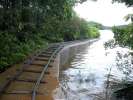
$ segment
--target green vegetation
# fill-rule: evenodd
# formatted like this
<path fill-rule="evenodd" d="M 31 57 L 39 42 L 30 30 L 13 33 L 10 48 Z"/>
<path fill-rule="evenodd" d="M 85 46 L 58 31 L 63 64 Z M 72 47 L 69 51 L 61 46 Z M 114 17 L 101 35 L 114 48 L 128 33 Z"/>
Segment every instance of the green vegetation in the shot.
<path fill-rule="evenodd" d="M 1 40 L 0 45 L 1 49 L 0 50 L 0 57 L 1 55 L 0 62 L 0 71 L 3 71 L 11 65 L 16 63 L 20 63 L 19 62 L 24 60 L 28 55 L 39 49 L 47 46 L 47 42 L 42 40 L 42 39 L 38 37 L 34 38 L 34 40 L 31 39 L 26 41 L 27 42 L 21 42 L 13 35 L 6 32 L 1 32 L 0 37 L 0 42 Z"/>
<path fill-rule="evenodd" d="M 115 33 L 114 36 L 118 44 L 122 45 L 123 46 L 128 46 L 132 48 L 133 48 L 133 25 L 131 24 L 127 26 L 120 28 L 122 27 L 113 27 L 113 32 Z"/>
<path fill-rule="evenodd" d="M 111 29 L 113 27 L 107 26 L 105 26 L 97 22 L 91 21 L 87 23 L 89 24 L 89 25 L 97 28 L 102 30 Z"/>
<path fill-rule="evenodd" d="M 27 56 L 40 48 L 46 47 L 48 43 L 52 42 L 56 42 L 74 40 L 79 39 L 94 38 L 99 36 L 99 34 L 98 29 L 93 26 L 90 26 L 87 21 L 78 17 L 73 10 L 73 5 L 74 7 L 76 3 L 82 3 L 87 0 L 0 0 L 0 52 L 0 71 L 2 71 L 9 67 L 11 65 L 19 62 L 25 59 Z"/>
<path fill-rule="evenodd" d="M 90 24 L 88 25 L 95 27 L 99 29 L 103 29 L 103 25 L 99 23 L 92 21 L 91 21 L 87 23 Z"/>
<path fill-rule="evenodd" d="M 112 29 L 115 34 L 114 35 L 117 42 L 119 44 L 123 46 L 127 46 L 131 47 L 132 50 L 133 48 L 133 14 L 127 14 L 129 15 L 125 16 L 125 19 L 128 20 L 130 19 L 132 22 L 132 23 L 128 25 L 122 26 L 113 27 Z M 126 81 L 122 82 L 119 84 L 118 85 L 118 86 L 122 85 L 122 88 L 118 90 L 115 92 L 113 93 L 115 94 L 117 98 L 121 99 L 132 100 L 133 98 L 132 94 L 133 88 L 133 84 L 132 80 L 130 81 Z M 133 6 L 133 0 L 112 0 L 115 2 L 119 2 L 124 3 L 129 7 Z M 131 73 L 130 69 L 131 70 L 132 70 L 132 66 L 131 65 L 126 68 L 128 71 L 124 74 L 127 74 L 126 78 L 130 72 Z M 124 66 L 122 69 L 124 73 Z M 123 66 L 121 65 L 120 65 L 121 67 Z M 126 63 L 127 65 L 127 62 Z"/>
<path fill-rule="evenodd" d="M 116 28 L 116 26 L 112 28 L 112 29 L 115 34 L 114 36 L 116 40 L 119 44 L 124 46 L 128 46 L 132 48 L 133 48 L 133 14 L 129 14 L 126 16 L 125 17 L 126 22 L 127 20 L 131 20 L 132 22 L 132 23 L 128 25 L 118 26 Z M 131 0 L 112 0 L 115 2 L 119 2 L 124 3 L 128 6 L 132 6 L 133 5 L 133 1 Z"/>

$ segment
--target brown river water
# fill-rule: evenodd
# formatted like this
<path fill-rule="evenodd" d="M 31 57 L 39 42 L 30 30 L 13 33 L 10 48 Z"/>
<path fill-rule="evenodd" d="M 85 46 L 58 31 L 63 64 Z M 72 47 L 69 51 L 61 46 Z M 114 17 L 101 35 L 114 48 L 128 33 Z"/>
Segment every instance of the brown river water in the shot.
<path fill-rule="evenodd" d="M 109 30 L 102 30 L 100 31 L 101 35 L 100 37 L 97 41 L 91 42 L 85 45 L 77 47 L 76 49 L 72 48 L 70 48 L 69 53 L 70 56 L 66 63 L 60 65 L 59 82 L 59 86 L 55 91 L 55 92 L 54 96 L 55 100 L 133 100 L 133 95 L 132 97 L 133 91 L 133 87 L 132 83 L 133 79 L 133 70 L 132 57 L 129 48 L 125 47 L 121 47 L 118 45 L 114 45 L 114 37 L 113 39 L 114 34 Z M 129 87 L 130 85 L 130 89 L 128 89 Z"/>

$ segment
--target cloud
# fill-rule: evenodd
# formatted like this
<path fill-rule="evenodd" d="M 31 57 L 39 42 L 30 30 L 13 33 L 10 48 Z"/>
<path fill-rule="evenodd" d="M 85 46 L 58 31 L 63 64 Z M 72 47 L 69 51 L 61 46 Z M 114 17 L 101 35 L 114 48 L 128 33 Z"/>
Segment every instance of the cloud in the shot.
<path fill-rule="evenodd" d="M 123 18 L 125 18 L 123 17 L 129 13 L 132 13 L 133 9 L 132 8 L 128 8 L 123 4 L 116 3 L 112 4 L 111 1 L 112 0 L 100 0 L 96 2 L 88 1 L 82 4 L 78 4 L 74 9 L 80 17 L 87 19 L 89 21 L 94 21 L 99 22 L 105 25 L 111 26 L 116 25 L 120 25 L 129 23 L 130 22 L 125 22 Z"/>

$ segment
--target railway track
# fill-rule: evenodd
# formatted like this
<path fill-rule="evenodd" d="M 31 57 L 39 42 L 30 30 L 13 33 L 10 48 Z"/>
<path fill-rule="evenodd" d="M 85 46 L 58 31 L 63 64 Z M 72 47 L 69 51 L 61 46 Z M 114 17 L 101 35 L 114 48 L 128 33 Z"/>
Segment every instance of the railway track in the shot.
<path fill-rule="evenodd" d="M 49 70 L 53 67 L 53 63 L 55 58 L 58 53 L 64 46 L 80 42 L 82 41 L 71 41 L 69 42 L 65 42 L 57 44 L 52 45 L 46 49 L 36 53 L 32 58 L 25 61 L 21 68 L 22 69 L 16 69 L 17 73 L 13 76 L 7 77 L 7 80 L 5 84 L 1 87 L 0 88 L 0 100 L 51 100 L 53 99 L 44 99 L 45 97 L 46 96 L 43 96 L 48 94 L 44 92 L 48 92 L 50 90 L 46 87 L 54 88 L 52 87 L 56 88 L 53 85 L 52 80 L 55 80 L 55 78 L 53 78 L 48 74 L 52 74 Z M 51 77 L 46 77 L 49 75 Z M 51 85 L 48 85 L 49 84 Z"/>
<path fill-rule="evenodd" d="M 7 82 L 0 88 L 0 100 L 44 100 L 35 98 L 39 95 L 43 95 L 44 93 L 44 91 L 42 91 L 43 85 L 45 85 L 49 83 L 50 82 L 46 79 L 44 77 L 50 74 L 48 70 L 49 70 L 50 67 L 52 67 L 52 63 L 53 63 L 55 58 L 57 54 L 63 47 L 63 45 L 56 44 L 56 45 L 51 46 L 45 50 L 40 52 L 31 59 L 26 61 L 23 65 L 21 69 L 16 69 L 17 71 L 17 73 L 13 76 L 7 78 Z"/>

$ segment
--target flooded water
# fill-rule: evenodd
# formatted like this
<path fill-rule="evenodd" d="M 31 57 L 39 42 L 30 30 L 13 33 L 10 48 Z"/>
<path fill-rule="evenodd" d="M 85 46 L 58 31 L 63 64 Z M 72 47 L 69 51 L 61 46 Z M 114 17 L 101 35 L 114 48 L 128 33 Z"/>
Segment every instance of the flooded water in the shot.
<path fill-rule="evenodd" d="M 59 79 L 60 83 L 60 87 L 57 89 L 56 94 L 55 96 L 56 100 L 107 100 L 133 100 L 133 95 L 132 97 L 133 90 L 126 88 L 130 88 L 127 86 L 133 87 L 132 83 L 133 79 L 133 72 L 132 57 L 128 48 L 124 48 L 117 45 L 114 45 L 114 40 L 112 31 L 108 30 L 104 30 L 100 31 L 101 35 L 99 40 L 98 40 L 92 43 L 90 43 L 86 45 L 80 50 L 76 53 L 70 61 L 65 64 L 61 66 Z"/>

